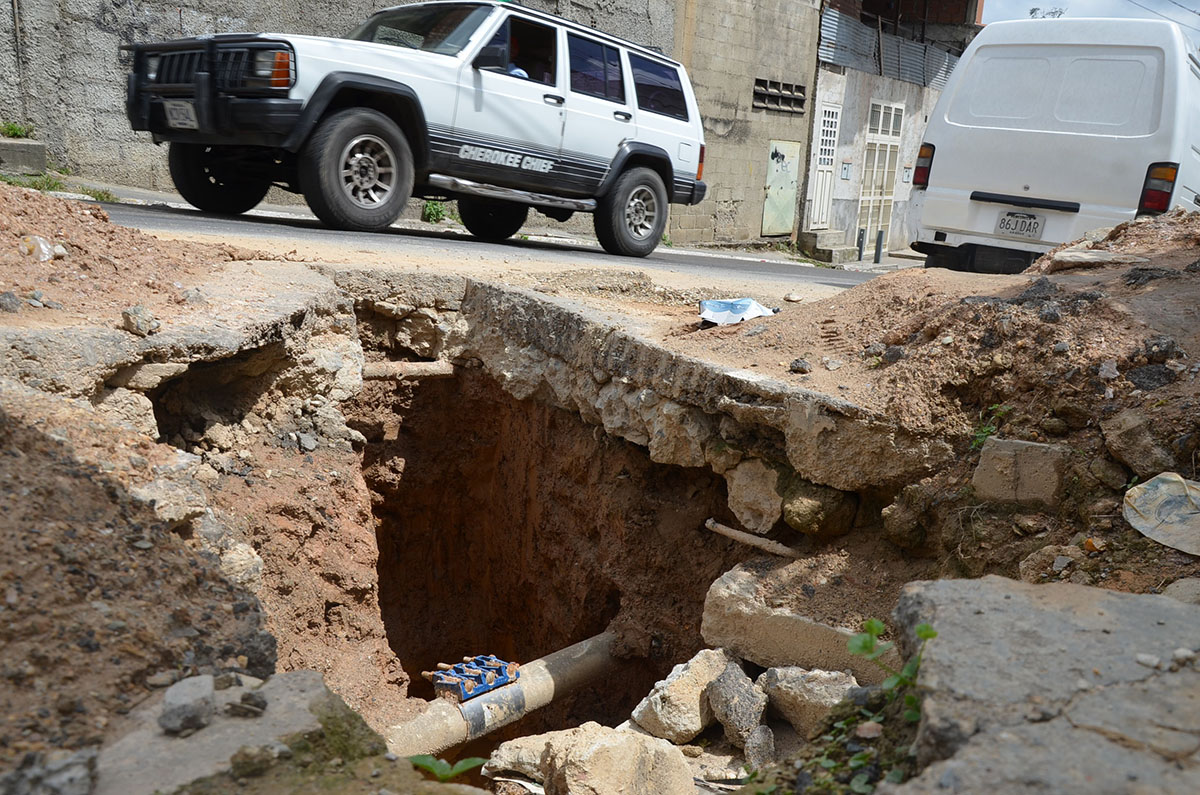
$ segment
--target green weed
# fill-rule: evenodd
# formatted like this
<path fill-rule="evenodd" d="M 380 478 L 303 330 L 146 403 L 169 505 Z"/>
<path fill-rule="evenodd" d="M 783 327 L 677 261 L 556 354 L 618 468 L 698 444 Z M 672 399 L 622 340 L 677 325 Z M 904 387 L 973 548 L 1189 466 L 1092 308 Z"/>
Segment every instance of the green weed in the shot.
<path fill-rule="evenodd" d="M 899 671 L 880 661 L 880 657 L 894 646 L 891 642 L 880 644 L 877 639 L 887 630 L 882 621 L 872 618 L 863 623 L 863 632 L 852 637 L 848 643 L 849 652 L 863 657 L 890 674 L 881 684 L 882 689 L 889 693 L 889 700 L 893 699 L 901 692 L 915 688 L 916 678 L 927 642 L 937 636 L 937 632 L 927 623 L 920 624 L 914 629 L 921 641 L 921 645 L 916 655 L 907 661 Z M 905 696 L 905 710 L 903 714 L 906 721 L 915 723 L 920 720 L 919 700 L 915 693 L 909 691 Z"/>
<path fill-rule="evenodd" d="M 485 764 L 488 760 L 484 758 L 472 757 L 460 760 L 453 765 L 441 759 L 428 755 L 408 756 L 408 761 L 415 767 L 425 771 L 436 777 L 439 782 L 446 782 L 466 772 Z"/>
<path fill-rule="evenodd" d="M 118 197 L 109 190 L 84 186 L 79 188 L 79 192 L 89 196 L 99 202 L 105 202 L 114 203 L 118 202 Z"/>
<path fill-rule="evenodd" d="M 422 206 L 421 217 L 422 221 L 428 223 L 437 223 L 443 220 L 446 216 L 445 206 L 442 202 L 433 200 L 426 200 Z"/>
<path fill-rule="evenodd" d="M 31 176 L 16 176 L 0 175 L 0 182 L 19 187 L 30 188 L 41 191 L 61 191 L 66 187 L 64 182 L 54 174 L 40 174 Z"/>
<path fill-rule="evenodd" d="M 30 124 L 24 124 L 13 122 L 0 122 L 0 137 L 15 138 L 31 138 L 34 132 L 34 127 Z"/>
<path fill-rule="evenodd" d="M 989 437 L 996 434 L 1005 418 L 1013 411 L 1013 407 L 1000 404 L 993 404 L 980 412 L 980 425 L 975 428 L 970 446 L 970 450 L 977 450 L 981 448 Z"/>

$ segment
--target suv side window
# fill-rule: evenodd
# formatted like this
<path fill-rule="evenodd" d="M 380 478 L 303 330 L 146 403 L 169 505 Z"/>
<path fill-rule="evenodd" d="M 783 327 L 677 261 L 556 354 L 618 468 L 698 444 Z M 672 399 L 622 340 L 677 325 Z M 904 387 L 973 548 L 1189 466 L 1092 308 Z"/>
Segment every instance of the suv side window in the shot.
<path fill-rule="evenodd" d="M 555 28 L 511 16 L 504 22 L 487 45 L 507 47 L 508 57 L 507 74 L 547 85 L 556 85 L 557 45 L 557 32 Z"/>
<path fill-rule="evenodd" d="M 678 72 L 674 67 L 635 54 L 631 52 L 629 58 L 639 109 L 656 113 L 687 121 L 688 117 L 686 102 Z"/>
<path fill-rule="evenodd" d="M 624 104 L 625 100 L 625 92 L 619 52 L 617 48 L 569 33 L 568 40 L 570 63 L 570 87 L 572 91 Z"/>

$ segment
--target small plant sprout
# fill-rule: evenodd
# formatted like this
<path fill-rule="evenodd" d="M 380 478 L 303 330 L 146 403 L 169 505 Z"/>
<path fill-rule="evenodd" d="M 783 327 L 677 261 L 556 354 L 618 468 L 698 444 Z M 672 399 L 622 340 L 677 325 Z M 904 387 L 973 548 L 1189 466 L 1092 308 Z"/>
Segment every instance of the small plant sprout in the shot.
<path fill-rule="evenodd" d="M 1000 404 L 993 404 L 980 412 L 980 424 L 974 431 L 970 447 L 971 450 L 977 450 L 981 448 L 989 437 L 995 434 L 1006 417 L 1013 411 L 1013 407 Z"/>
<path fill-rule="evenodd" d="M 408 756 L 409 762 L 415 767 L 425 771 L 437 778 L 438 782 L 445 782 L 453 779 L 462 774 L 485 764 L 488 760 L 484 758 L 473 757 L 462 759 L 452 765 L 447 761 L 428 755 Z"/>
<path fill-rule="evenodd" d="M 928 622 L 920 624 L 915 628 L 915 632 L 921 643 L 917 653 L 902 666 L 898 671 L 878 659 L 893 647 L 893 642 L 879 643 L 878 639 L 886 630 L 884 622 L 873 618 L 863 622 L 863 632 L 852 637 L 848 643 L 848 648 L 851 653 L 865 658 L 889 674 L 880 686 L 889 693 L 889 699 L 894 698 L 900 691 L 909 690 L 904 696 L 905 710 L 903 714 L 906 721 L 916 722 L 920 719 L 919 700 L 916 694 L 911 691 L 915 686 L 925 647 L 929 640 L 937 637 L 937 633 Z"/>

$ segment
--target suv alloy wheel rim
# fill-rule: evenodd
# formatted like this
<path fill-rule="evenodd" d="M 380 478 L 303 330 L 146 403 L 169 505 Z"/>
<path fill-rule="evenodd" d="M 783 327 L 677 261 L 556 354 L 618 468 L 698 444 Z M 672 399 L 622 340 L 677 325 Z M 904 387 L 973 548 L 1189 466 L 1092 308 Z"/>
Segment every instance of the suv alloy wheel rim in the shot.
<path fill-rule="evenodd" d="M 637 239 L 644 239 L 652 233 L 658 216 L 658 204 L 653 192 L 648 187 L 639 186 L 631 192 L 625 208 L 625 219 L 628 230 Z"/>
<path fill-rule="evenodd" d="M 343 190 L 353 203 L 360 207 L 373 209 L 386 202 L 392 193 L 396 181 L 395 156 L 391 147 L 379 137 L 372 135 L 359 135 L 352 139 L 345 148 L 340 159 L 340 173 Z"/>

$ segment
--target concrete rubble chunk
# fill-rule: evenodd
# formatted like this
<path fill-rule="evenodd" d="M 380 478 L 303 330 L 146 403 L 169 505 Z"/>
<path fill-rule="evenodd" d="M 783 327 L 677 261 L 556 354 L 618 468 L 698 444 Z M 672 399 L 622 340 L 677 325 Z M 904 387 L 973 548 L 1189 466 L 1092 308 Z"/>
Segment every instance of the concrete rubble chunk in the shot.
<path fill-rule="evenodd" d="M 1137 782 L 1126 792 L 1200 792 L 1200 767 L 1175 762 L 1200 754 L 1200 671 L 1190 665 L 1168 672 L 1139 662 L 1139 655 L 1169 660 L 1178 647 L 1200 647 L 1200 610 L 1162 596 L 1129 594 L 1062 583 L 1035 586 L 989 575 L 981 579 L 910 583 L 903 591 L 893 615 L 902 648 L 909 655 L 917 649 L 916 625 L 928 621 L 940 634 L 926 646 L 918 682 L 925 694 L 916 745 L 921 774 L 895 791 L 907 795 L 934 791 L 1094 793 L 1098 782 Z"/>
<path fill-rule="evenodd" d="M 690 741 L 712 723 L 713 716 L 704 692 L 708 684 L 723 672 L 731 658 L 722 650 L 705 649 L 701 651 L 690 660 L 674 667 L 667 678 L 656 683 L 652 691 L 634 708 L 632 716 L 637 725 L 656 736 L 680 745 Z"/>
<path fill-rule="evenodd" d="M 1019 574 L 1022 581 L 1033 584 L 1044 582 L 1048 579 L 1070 574 L 1070 567 L 1086 560 L 1086 555 L 1079 547 L 1067 545 L 1050 545 L 1031 553 L 1018 564 Z"/>
<path fill-rule="evenodd" d="M 159 478 L 143 486 L 130 489 L 130 493 L 137 499 L 151 505 L 159 518 L 173 527 L 180 525 L 204 514 L 207 508 L 206 500 L 202 494 L 165 478 Z"/>
<path fill-rule="evenodd" d="M 720 675 L 707 686 L 705 692 L 714 716 L 724 726 L 726 739 L 735 746 L 743 748 L 753 732 L 761 724 L 768 701 L 766 694 L 750 678 L 737 663 L 730 662 Z"/>
<path fill-rule="evenodd" d="M 165 381 L 180 375 L 188 370 L 188 363 L 168 362 L 166 363 L 144 363 L 123 368 L 107 381 L 109 385 L 115 387 L 122 387 L 139 391 L 147 391 L 155 389 Z"/>
<path fill-rule="evenodd" d="M 759 725 L 747 737 L 744 748 L 746 763 L 751 770 L 761 770 L 775 760 L 776 753 L 774 733 L 768 725 Z"/>
<path fill-rule="evenodd" d="M 484 772 L 493 773 L 516 772 L 543 785 L 548 795 L 693 795 L 695 788 L 690 769 L 681 750 L 667 741 L 630 731 L 622 731 L 587 722 L 576 728 L 520 738 L 503 743 L 492 754 Z"/>
<path fill-rule="evenodd" d="M 1151 418 L 1138 409 L 1131 408 L 1123 411 L 1100 424 L 1106 446 L 1113 458 L 1130 467 L 1143 481 L 1175 467 L 1174 457 L 1154 438 Z"/>
<path fill-rule="evenodd" d="M 770 706 L 787 720 L 801 737 L 808 737 L 830 710 L 846 696 L 850 690 L 858 686 L 857 680 L 850 674 L 838 671 L 810 670 L 793 666 L 771 668 L 758 677 L 757 683 L 768 696 Z"/>
<path fill-rule="evenodd" d="M 860 683 L 876 684 L 884 678 L 879 668 L 848 652 L 847 643 L 854 633 L 848 629 L 826 625 L 802 614 L 796 606 L 794 597 L 808 581 L 810 573 L 802 560 L 781 562 L 776 559 L 756 559 L 738 565 L 714 581 L 705 599 L 701 631 L 706 644 L 766 668 L 788 666 L 850 670 Z M 880 659 L 894 667 L 901 665 L 898 656 L 892 653 Z"/>
<path fill-rule="evenodd" d="M 162 711 L 158 718 L 159 725 L 168 733 L 177 733 L 190 729 L 201 729 L 211 722 L 215 708 L 213 676 L 205 674 L 186 678 L 172 685 L 165 691 Z"/>
<path fill-rule="evenodd" d="M 1060 501 L 1063 479 L 1070 451 L 1065 447 L 1017 440 L 989 437 L 983 446 L 979 462 L 972 477 L 972 485 L 978 497 L 985 501 L 1056 508 Z"/>
<path fill-rule="evenodd" d="M 782 516 L 782 499 L 777 490 L 779 476 L 777 471 L 759 459 L 749 459 L 742 462 L 724 472 L 728 490 L 728 503 L 731 510 L 746 530 L 759 535 L 767 533 Z"/>

